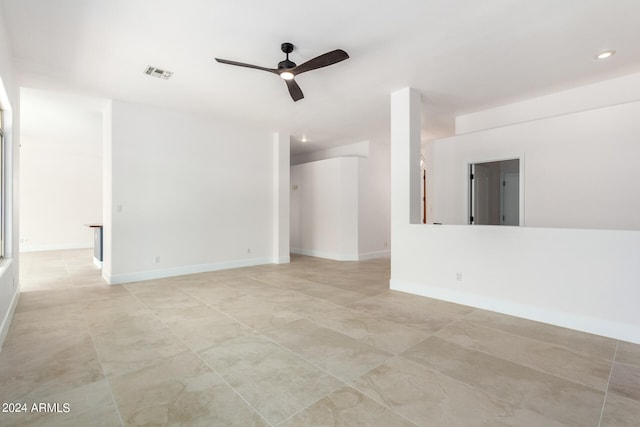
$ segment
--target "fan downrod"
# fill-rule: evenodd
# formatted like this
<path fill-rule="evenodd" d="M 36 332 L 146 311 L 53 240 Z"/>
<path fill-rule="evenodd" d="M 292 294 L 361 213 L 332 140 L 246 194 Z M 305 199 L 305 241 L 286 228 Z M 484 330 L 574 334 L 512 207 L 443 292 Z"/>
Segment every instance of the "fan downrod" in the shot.
<path fill-rule="evenodd" d="M 295 67 L 296 65 L 295 63 L 289 60 L 289 56 L 287 55 L 293 51 L 294 47 L 292 43 L 286 42 L 281 44 L 281 48 L 282 52 L 286 54 L 286 59 L 278 63 L 278 70 L 285 70 L 290 69 Z"/>

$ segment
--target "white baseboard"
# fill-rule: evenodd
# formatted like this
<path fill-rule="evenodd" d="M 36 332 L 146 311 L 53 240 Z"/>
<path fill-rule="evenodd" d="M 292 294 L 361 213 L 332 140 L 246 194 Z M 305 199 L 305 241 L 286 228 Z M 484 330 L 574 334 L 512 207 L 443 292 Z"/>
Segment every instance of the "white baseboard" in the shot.
<path fill-rule="evenodd" d="M 284 256 L 282 257 L 274 257 L 272 261 L 273 264 L 287 264 L 291 262 L 290 256 Z"/>
<path fill-rule="evenodd" d="M 613 321 L 574 314 L 537 306 L 533 306 L 491 297 L 480 296 L 460 291 L 441 288 L 412 282 L 390 279 L 390 289 L 446 301 L 518 317 L 606 337 L 640 344 L 640 330 L 637 326 Z"/>
<path fill-rule="evenodd" d="M 384 251 L 374 252 L 359 254 L 359 260 L 362 261 L 374 259 L 385 258 L 390 258 L 391 254 L 391 250 L 388 250 Z"/>
<path fill-rule="evenodd" d="M 15 310 L 19 301 L 20 295 L 19 287 L 16 287 L 9 308 L 6 313 L 0 326 L 0 352 L 1 350 L 5 339 L 8 333 Z"/>
<path fill-rule="evenodd" d="M 290 251 L 291 253 L 322 258 L 334 260 L 339 261 L 358 261 L 359 259 L 358 254 L 350 254 L 338 253 L 308 249 L 295 248 L 291 248 Z"/>
<path fill-rule="evenodd" d="M 29 245 L 20 245 L 19 252 L 30 252 L 53 251 L 62 250 L 85 249 L 92 249 L 93 245 L 92 244 L 88 246 L 82 242 L 82 244 L 78 243 L 79 244 L 55 245 L 37 245 L 33 246 Z"/>
<path fill-rule="evenodd" d="M 340 261 L 360 261 L 390 257 L 391 253 L 390 250 L 358 254 L 345 254 L 323 251 L 313 250 L 309 249 L 291 248 L 291 253 L 322 258 Z"/>
<path fill-rule="evenodd" d="M 258 265 L 272 264 L 273 258 L 255 258 L 253 259 L 246 259 L 207 264 L 178 267 L 166 269 L 122 274 L 110 275 L 103 270 L 102 276 L 108 283 L 113 285 L 141 281 L 192 274 L 214 271 L 236 268 L 247 267 Z"/>

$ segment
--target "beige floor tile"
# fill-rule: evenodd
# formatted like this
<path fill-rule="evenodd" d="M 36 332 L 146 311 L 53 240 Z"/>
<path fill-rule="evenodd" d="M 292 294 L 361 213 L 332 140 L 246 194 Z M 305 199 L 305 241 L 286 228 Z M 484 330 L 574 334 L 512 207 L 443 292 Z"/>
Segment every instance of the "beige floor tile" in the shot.
<path fill-rule="evenodd" d="M 303 318 L 304 316 L 297 310 L 292 309 L 288 303 L 276 302 L 260 297 L 246 295 L 237 299 L 232 302 L 223 303 L 217 308 L 222 312 L 245 325 L 258 330 L 269 328 Z"/>
<path fill-rule="evenodd" d="M 349 305 L 348 308 L 370 315 L 382 317 L 398 323 L 417 328 L 428 333 L 437 331 L 453 321 L 457 320 L 472 310 L 473 308 L 423 297 L 419 297 L 395 291 L 388 290 L 372 297 L 367 298 Z"/>
<path fill-rule="evenodd" d="M 623 342 L 619 342 L 616 350 L 616 354 L 615 361 L 632 365 L 640 366 L 640 344 L 636 344 L 627 342 Z"/>
<path fill-rule="evenodd" d="M 202 305 L 195 307 L 168 309 L 157 309 L 155 312 L 158 317 L 171 331 L 176 336 L 191 349 L 195 351 L 203 350 L 215 344 L 234 338 L 252 333 L 251 329 L 210 307 Z"/>
<path fill-rule="evenodd" d="M 103 373 L 90 337 L 87 333 L 63 337 L 56 337 L 35 343 L 31 341 L 20 342 L 5 349 L 0 354 L 0 397 L 3 402 L 15 402 L 41 399 L 51 394 L 60 393 L 103 379 Z"/>
<path fill-rule="evenodd" d="M 76 299 L 76 290 L 69 288 L 65 289 L 59 290 L 42 290 L 27 292 L 21 292 L 19 300 L 19 303 L 16 308 L 16 313 L 37 311 L 49 308 L 56 308 L 60 311 L 70 310 L 78 307 Z"/>
<path fill-rule="evenodd" d="M 275 295 L 280 292 L 281 294 L 284 290 L 261 282 L 251 277 L 239 275 L 229 276 L 223 279 L 219 278 L 215 280 L 214 285 L 218 284 L 244 292 L 245 294 L 258 295 L 272 294 Z"/>
<path fill-rule="evenodd" d="M 152 289 L 144 293 L 135 293 L 136 297 L 144 304 L 151 309 L 176 308 L 187 308 L 202 305 L 202 302 L 191 296 L 177 290 L 172 289 L 168 290 L 165 288 L 155 294 Z"/>
<path fill-rule="evenodd" d="M 312 281 L 329 286 L 334 287 L 353 292 L 356 292 L 366 296 L 372 296 L 389 289 L 389 279 L 388 275 L 379 275 L 368 273 L 362 273 L 356 274 L 337 271 L 333 272 L 327 271 L 323 272 L 303 273 L 302 276 Z"/>
<path fill-rule="evenodd" d="M 20 279 L 22 292 L 27 292 L 41 290 L 59 290 L 77 287 L 96 286 L 102 286 L 106 283 L 101 278 L 100 269 L 93 264 L 93 249 L 82 249 L 78 250 L 20 253 L 21 272 Z"/>
<path fill-rule="evenodd" d="M 260 276 L 256 277 L 257 280 L 263 281 L 277 287 L 293 290 L 314 297 L 327 300 L 335 304 L 342 305 L 346 305 L 362 299 L 366 297 L 360 293 L 336 287 L 314 282 L 306 279 L 293 277 L 288 277 L 275 273 L 267 273 L 268 277 Z"/>
<path fill-rule="evenodd" d="M 341 307 L 327 300 L 305 295 L 296 301 L 292 301 L 285 304 L 288 310 L 296 313 L 302 317 L 308 317 L 326 315 L 330 312 L 335 310 Z"/>
<path fill-rule="evenodd" d="M 609 386 L 609 391 L 628 398 L 640 402 L 640 365 L 636 365 L 614 362 Z"/>
<path fill-rule="evenodd" d="M 134 296 L 130 295 L 119 294 L 109 299 L 97 299 L 93 300 L 89 299 L 84 302 L 81 307 L 83 313 L 88 320 L 91 327 L 93 323 L 102 323 L 103 320 L 116 316 L 127 314 L 133 314 L 150 310 Z"/>
<path fill-rule="evenodd" d="M 87 326 L 93 335 L 112 334 L 122 335 L 143 334 L 147 331 L 163 329 L 164 327 L 160 319 L 156 316 L 154 311 L 142 306 L 134 305 L 125 309 L 121 306 L 114 309 L 110 308 L 104 311 L 93 306 L 94 310 L 88 310 L 84 313 Z"/>
<path fill-rule="evenodd" d="M 639 425 L 640 346 L 522 319 L 389 290 L 389 259 L 347 263 L 293 254 L 292 263 L 225 270 L 111 286 L 105 284 L 92 261 L 92 249 L 21 254 L 21 297 L 0 356 L 0 400 L 69 401 L 72 411 L 68 414 L 37 414 L 0 419 L 0 424 L 63 426 L 121 424 L 118 408 L 128 424 L 241 425 L 378 425 L 393 426 L 416 425 L 551 426 L 597 426 L 613 426 Z M 612 372 L 604 407 L 604 380 L 606 371 Z"/>
<path fill-rule="evenodd" d="M 496 426 L 500 425 L 525 426 L 561 426 L 561 423 L 554 421 L 532 411 L 523 409 L 496 398 L 487 393 L 398 356 L 353 382 L 354 387 L 417 424 L 423 426 Z"/>
<path fill-rule="evenodd" d="M 5 349 L 14 345 L 20 345 L 33 348 L 40 347 L 43 342 L 61 339 L 71 336 L 84 335 L 88 333 L 87 325 L 81 311 L 79 310 L 67 310 L 61 314 L 59 309 L 53 308 L 49 308 L 36 311 L 15 313 L 13 320 L 3 346 Z"/>
<path fill-rule="evenodd" d="M 306 319 L 302 319 L 274 328 L 261 332 L 278 343 L 344 381 L 347 382 L 378 366 L 391 357 L 391 355 L 359 341 L 330 329 L 324 328 Z"/>
<path fill-rule="evenodd" d="M 45 397 L 36 402 L 36 408 L 40 408 L 39 403 L 50 404 L 48 413 L 46 407 L 25 414 L 1 415 L 3 425 L 12 426 L 40 426 L 44 427 L 81 426 L 113 427 L 122 425 L 119 415 L 112 397 L 111 390 L 106 380 L 101 380 L 69 391 Z M 29 402 L 32 409 L 33 402 Z"/>
<path fill-rule="evenodd" d="M 390 353 L 398 354 L 426 339 L 430 335 L 416 328 L 407 326 L 379 317 L 367 314 L 346 308 L 336 308 L 336 309 L 324 312 L 309 313 L 307 317 L 317 323 Z"/>
<path fill-rule="evenodd" d="M 251 335 L 227 341 L 201 353 L 204 360 L 218 373 L 271 424 L 277 424 L 310 405 L 343 385 L 343 383 L 269 340 L 256 335 Z"/>
<path fill-rule="evenodd" d="M 468 321 L 461 321 L 446 327 L 434 335 L 440 338 L 458 345 L 483 352 L 561 377 L 599 390 L 606 391 L 610 373 L 610 363 L 598 358 L 589 357 L 574 353 L 563 347 L 531 339 L 484 327 Z"/>
<path fill-rule="evenodd" d="M 101 286 L 88 287 L 76 288 L 76 300 L 80 305 L 85 306 L 91 303 L 103 301 L 109 301 L 114 298 L 123 297 L 127 297 L 131 295 L 129 291 L 123 285 L 109 285 L 105 284 Z"/>
<path fill-rule="evenodd" d="M 350 387 L 344 387 L 328 395 L 298 414 L 278 426 L 283 427 L 314 427 L 318 426 L 373 427 L 411 427 L 417 425 L 405 419 L 354 389 Z"/>
<path fill-rule="evenodd" d="M 247 427 L 267 425 L 247 403 L 242 400 L 226 383 L 197 357 L 190 352 L 186 352 L 140 370 L 111 378 L 111 383 L 116 401 L 125 424 L 129 426 L 156 425 L 229 426 Z"/>
<path fill-rule="evenodd" d="M 184 292 L 201 302 L 217 308 L 226 303 L 232 303 L 243 297 L 249 295 L 246 291 L 220 283 L 212 283 L 208 284 L 188 285 L 179 288 Z"/>
<path fill-rule="evenodd" d="M 572 351 L 594 357 L 598 357 L 604 360 L 612 361 L 616 347 L 616 340 L 591 334 L 515 317 L 478 309 L 466 316 L 467 321 L 533 339 L 566 347 Z"/>
<path fill-rule="evenodd" d="M 146 330 L 132 330 L 114 331 L 93 336 L 96 351 L 106 375 L 112 376 L 134 371 L 141 369 L 188 350 L 186 346 L 174 337 L 168 329 L 158 329 L 151 327 Z"/>
<path fill-rule="evenodd" d="M 593 425 L 594 420 L 598 419 L 604 399 L 604 392 L 599 391 L 513 362 L 453 344 L 436 337 L 431 337 L 401 355 L 405 357 L 444 374 L 482 390 L 496 398 L 538 413 L 564 424 L 574 426 Z"/>
<path fill-rule="evenodd" d="M 637 427 L 640 423 L 640 402 L 622 397 L 612 393 L 608 393 L 607 398 L 599 427 Z"/>

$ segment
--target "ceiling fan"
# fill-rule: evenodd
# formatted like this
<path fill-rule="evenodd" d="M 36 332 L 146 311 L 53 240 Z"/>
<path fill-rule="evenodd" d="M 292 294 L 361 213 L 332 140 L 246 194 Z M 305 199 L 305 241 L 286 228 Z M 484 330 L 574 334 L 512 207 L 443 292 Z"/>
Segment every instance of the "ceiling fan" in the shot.
<path fill-rule="evenodd" d="M 289 54 L 294 50 L 294 45 L 288 42 L 280 44 L 282 52 L 286 54 L 286 59 L 278 63 L 278 67 L 275 69 L 249 64 L 217 58 L 215 58 L 217 62 L 232 65 L 256 69 L 278 74 L 285 82 L 292 98 L 295 102 L 305 97 L 304 96 L 299 86 L 294 79 L 295 76 L 305 72 L 335 64 L 349 58 L 349 55 L 343 50 L 339 49 L 331 51 L 298 65 L 289 60 Z"/>

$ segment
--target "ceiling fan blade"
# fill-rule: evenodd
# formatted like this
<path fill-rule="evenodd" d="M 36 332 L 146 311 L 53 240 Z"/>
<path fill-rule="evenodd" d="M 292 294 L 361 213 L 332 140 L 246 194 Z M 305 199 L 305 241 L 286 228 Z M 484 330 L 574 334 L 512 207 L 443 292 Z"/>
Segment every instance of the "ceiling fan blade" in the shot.
<path fill-rule="evenodd" d="M 278 74 L 278 70 L 249 64 L 233 61 L 223 59 L 215 58 L 216 61 L 220 63 L 237 66 L 255 69 L 261 70 L 273 73 Z"/>
<path fill-rule="evenodd" d="M 294 75 L 297 75 L 302 73 L 308 71 L 328 66 L 340 62 L 349 58 L 349 55 L 343 50 L 337 49 L 314 58 L 306 62 L 295 67 L 291 70 Z"/>
<path fill-rule="evenodd" d="M 304 96 L 299 85 L 295 82 L 294 78 L 289 80 L 285 80 L 286 83 L 290 94 L 293 100 L 297 101 L 304 98 Z"/>

